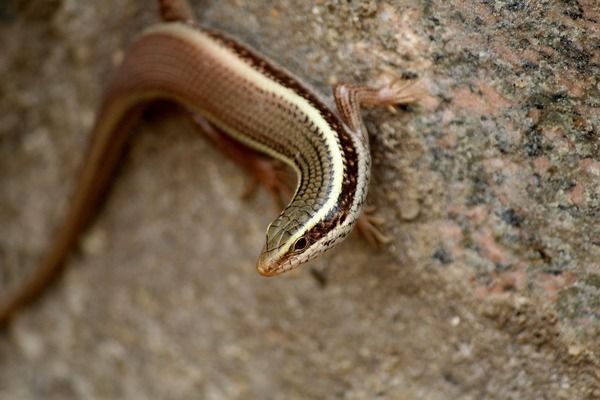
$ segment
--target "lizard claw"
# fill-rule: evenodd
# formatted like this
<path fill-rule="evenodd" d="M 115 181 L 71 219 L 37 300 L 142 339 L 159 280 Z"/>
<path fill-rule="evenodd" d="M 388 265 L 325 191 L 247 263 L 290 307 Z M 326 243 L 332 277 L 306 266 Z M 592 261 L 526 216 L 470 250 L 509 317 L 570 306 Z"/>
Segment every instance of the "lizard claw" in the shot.
<path fill-rule="evenodd" d="M 290 187 L 286 182 L 290 182 L 291 178 L 287 172 L 283 163 L 277 160 L 270 159 L 232 139 L 224 132 L 199 115 L 193 115 L 192 118 L 195 125 L 221 152 L 245 170 L 251 176 L 251 180 L 242 193 L 242 198 L 247 199 L 255 192 L 257 187 L 261 185 L 265 187 L 271 195 L 275 203 L 278 212 L 285 206 L 285 202 L 292 197 L 292 191 Z"/>
<path fill-rule="evenodd" d="M 285 206 L 285 202 L 292 196 L 292 191 L 287 183 L 289 180 L 283 164 L 277 160 L 271 160 L 258 156 L 255 158 L 249 158 L 245 167 L 246 171 L 251 175 L 251 179 L 242 193 L 242 198 L 247 199 L 251 197 L 259 186 L 264 186 L 272 197 L 278 212 Z"/>
<path fill-rule="evenodd" d="M 392 241 L 391 237 L 386 235 L 382 232 L 381 227 L 385 222 L 385 219 L 374 214 L 376 208 L 371 206 L 372 207 L 365 207 L 357 222 L 357 228 L 359 232 L 367 241 L 372 246 L 378 248 Z"/>
<path fill-rule="evenodd" d="M 397 76 L 385 75 L 384 82 L 378 92 L 378 101 L 380 106 L 393 106 L 410 104 L 418 101 L 419 97 L 419 90 L 415 80 L 406 80 Z"/>

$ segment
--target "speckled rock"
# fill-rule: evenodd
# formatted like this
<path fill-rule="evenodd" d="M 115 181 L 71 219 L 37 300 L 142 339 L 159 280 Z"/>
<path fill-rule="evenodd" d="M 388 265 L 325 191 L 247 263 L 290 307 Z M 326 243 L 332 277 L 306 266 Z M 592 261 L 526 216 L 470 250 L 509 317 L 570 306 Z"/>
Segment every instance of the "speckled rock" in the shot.
<path fill-rule="evenodd" d="M 261 279 L 253 269 L 267 223 L 276 215 L 265 192 L 242 201 L 246 177 L 201 139 L 181 110 L 152 108 L 136 127 L 130 151 L 109 198 L 71 258 L 67 272 L 40 301 L 18 316 L 0 338 L 0 399 L 138 398 L 269 399 L 599 399 L 600 395 L 600 11 L 597 0 L 541 1 L 497 0 L 267 1 L 226 0 L 192 2 L 200 20 L 240 37 L 328 94 L 330 84 L 339 81 L 375 81 L 391 73 L 415 80 L 423 92 L 418 104 L 400 109 L 366 111 L 365 118 L 372 137 L 374 168 L 370 201 L 387 220 L 386 231 L 394 240 L 378 252 L 355 236 L 309 266 L 277 279 Z M 136 34 L 157 20 L 153 0 L 11 1 L 0 2 L 0 282 L 30 272 L 58 225 L 80 161 L 104 81 Z"/>

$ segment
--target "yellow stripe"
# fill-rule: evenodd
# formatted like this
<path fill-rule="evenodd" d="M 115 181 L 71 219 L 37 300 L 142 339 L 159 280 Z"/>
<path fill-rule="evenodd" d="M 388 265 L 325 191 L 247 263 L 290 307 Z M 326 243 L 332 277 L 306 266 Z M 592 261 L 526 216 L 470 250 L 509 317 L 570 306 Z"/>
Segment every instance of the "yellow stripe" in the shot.
<path fill-rule="evenodd" d="M 222 62 L 224 66 L 253 83 L 262 89 L 283 98 L 297 107 L 316 125 L 324 136 L 327 147 L 332 158 L 333 168 L 333 189 L 323 207 L 306 223 L 305 228 L 300 230 L 287 241 L 291 244 L 295 242 L 302 234 L 322 220 L 331 209 L 335 207 L 335 203 L 340 195 L 342 188 L 344 166 L 337 134 L 322 116 L 319 110 L 312 106 L 308 101 L 291 89 L 284 86 L 262 74 L 241 58 L 233 51 L 215 40 L 203 32 L 181 23 L 158 24 L 147 30 L 145 34 L 159 33 L 177 36 L 198 47 L 204 52 L 208 52 Z M 241 132 L 232 132 L 224 121 L 220 121 L 218 117 L 213 115 L 205 115 L 206 118 L 228 132 L 237 140 L 267 154 L 283 161 L 292 166 L 299 176 L 300 171 L 293 161 L 272 149 L 256 142 Z M 280 254 L 287 251 L 287 246 L 281 246 Z"/>

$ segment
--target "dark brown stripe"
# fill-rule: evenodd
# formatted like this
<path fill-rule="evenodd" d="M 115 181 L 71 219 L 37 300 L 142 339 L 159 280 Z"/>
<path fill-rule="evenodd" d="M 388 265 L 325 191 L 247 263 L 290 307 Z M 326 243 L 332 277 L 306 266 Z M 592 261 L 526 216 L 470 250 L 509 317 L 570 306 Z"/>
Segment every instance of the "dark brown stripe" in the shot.
<path fill-rule="evenodd" d="M 356 190 L 358 171 L 358 161 L 351 164 L 346 160 L 357 160 L 357 150 L 353 141 L 339 117 L 316 96 L 310 89 L 300 82 L 283 68 L 276 65 L 243 44 L 221 32 L 196 26 L 196 27 L 235 52 L 238 56 L 262 74 L 297 93 L 311 104 L 321 115 L 337 134 L 343 156 L 345 172 L 341 192 L 336 203 L 338 207 L 331 210 L 324 220 L 313 227 L 307 234 L 307 239 L 309 243 L 321 237 L 336 226 L 344 222 L 354 201 Z"/>

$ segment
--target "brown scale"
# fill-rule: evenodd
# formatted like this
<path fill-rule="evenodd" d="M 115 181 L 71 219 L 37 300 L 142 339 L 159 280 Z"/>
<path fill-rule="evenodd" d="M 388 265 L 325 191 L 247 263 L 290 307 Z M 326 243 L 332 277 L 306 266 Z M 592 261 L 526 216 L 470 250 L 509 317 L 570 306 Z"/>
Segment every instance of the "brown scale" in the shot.
<path fill-rule="evenodd" d="M 224 35 L 210 33 L 228 48 L 236 53 L 258 71 L 304 98 L 323 118 L 336 135 L 337 148 L 331 149 L 324 141 L 324 133 L 316 131 L 317 127 L 292 104 L 286 104 L 246 80 L 216 58 L 209 50 L 189 39 L 194 25 L 191 9 L 186 0 L 160 0 L 163 20 L 186 22 L 186 25 L 172 25 L 170 29 L 161 28 L 138 39 L 127 51 L 123 62 L 108 85 L 92 132 L 89 146 L 65 220 L 56 235 L 47 255 L 29 278 L 0 294 L 0 323 L 6 322 L 17 309 L 37 296 L 58 273 L 81 232 L 91 220 L 111 182 L 127 143 L 132 125 L 148 103 L 160 99 L 171 100 L 206 118 L 217 127 L 230 132 L 234 138 L 247 145 L 263 145 L 293 162 L 302 174 L 297 195 L 268 231 L 282 243 L 330 199 L 333 179 L 332 151 L 344 160 L 342 191 L 323 220 L 310 229 L 299 246 L 314 250 L 305 257 L 321 253 L 347 235 L 353 225 L 346 220 L 350 214 L 354 220 L 366 193 L 366 185 L 356 194 L 356 177 L 360 171 L 363 182 L 368 181 L 369 161 L 367 134 L 360 116 L 360 105 L 388 105 L 413 101 L 412 97 L 393 87 L 380 89 L 343 85 L 334 87 L 338 115 L 329 109 L 311 90 L 290 74 Z M 305 261 L 288 252 L 279 259 L 271 260 L 263 253 L 259 259 L 259 273 L 272 275 Z M 359 152 L 366 166 L 362 172 L 358 167 Z M 306 245 L 321 239 L 325 243 L 312 247 Z M 186 28 L 190 36 L 180 35 Z M 333 230 L 343 223 L 344 229 Z M 349 130 L 342 119 L 354 130 Z"/>

